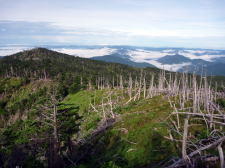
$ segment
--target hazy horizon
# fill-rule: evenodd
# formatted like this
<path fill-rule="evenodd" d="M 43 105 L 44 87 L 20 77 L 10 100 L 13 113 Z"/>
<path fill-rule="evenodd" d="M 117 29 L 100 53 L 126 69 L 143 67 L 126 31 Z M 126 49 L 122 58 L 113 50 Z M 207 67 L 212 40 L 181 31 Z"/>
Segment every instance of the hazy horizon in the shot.
<path fill-rule="evenodd" d="M 11 1 L 0 0 L 1 4 L 0 9 L 0 45 L 12 44 L 25 45 L 33 45 L 37 46 L 44 45 L 127 45 L 132 46 L 163 47 L 194 48 L 217 49 L 225 49 L 225 13 L 224 8 L 225 4 L 225 0 L 199 0 L 183 1 L 175 0 L 165 1 L 161 0 L 157 1 L 135 0 L 107 0 L 109 1 L 97 0 L 74 1 L 68 0 L 63 1 L 55 0 L 41 0 L 37 1 L 29 0 Z"/>

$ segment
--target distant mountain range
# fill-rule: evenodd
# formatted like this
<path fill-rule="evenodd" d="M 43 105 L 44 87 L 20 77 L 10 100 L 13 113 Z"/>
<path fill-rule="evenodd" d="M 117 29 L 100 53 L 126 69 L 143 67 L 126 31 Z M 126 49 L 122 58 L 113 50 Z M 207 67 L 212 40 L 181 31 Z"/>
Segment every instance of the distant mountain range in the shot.
<path fill-rule="evenodd" d="M 209 75 L 220 75 L 225 76 L 225 50 L 201 49 L 175 48 L 159 48 L 145 47 L 123 46 L 112 46 L 106 45 L 108 46 L 44 46 L 44 47 L 60 52 L 76 56 L 82 57 L 109 62 L 113 62 L 117 63 L 126 64 L 135 67 L 155 67 L 168 70 L 181 72 L 184 71 L 195 72 L 199 74 L 202 73 L 202 70 Z M 20 48 L 17 46 L 14 51 L 13 47 L 6 46 L 8 47 L 0 47 L 0 56 L 7 55 L 17 52 L 20 50 L 25 50 L 30 47 L 24 46 Z"/>
<path fill-rule="evenodd" d="M 168 65 L 178 64 L 187 63 L 191 61 L 190 59 L 184 56 L 177 54 L 173 54 L 175 55 L 165 55 L 165 56 L 158 59 L 157 61 L 163 64 L 170 64 Z"/>
<path fill-rule="evenodd" d="M 114 53 L 114 54 L 102 56 L 93 57 L 90 59 L 97 60 L 108 62 L 111 62 L 125 64 L 135 67 L 142 67 L 140 68 L 149 67 L 155 67 L 154 65 L 144 62 L 135 62 L 130 60 L 129 57 L 125 58 L 127 57 L 122 57 L 124 56 L 117 53 Z"/>

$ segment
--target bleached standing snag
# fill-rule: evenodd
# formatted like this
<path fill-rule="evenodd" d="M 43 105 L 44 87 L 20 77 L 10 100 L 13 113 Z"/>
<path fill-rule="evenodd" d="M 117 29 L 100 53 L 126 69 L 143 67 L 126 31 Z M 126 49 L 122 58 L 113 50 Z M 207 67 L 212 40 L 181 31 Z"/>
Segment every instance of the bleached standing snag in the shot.
<path fill-rule="evenodd" d="M 210 103 L 211 102 L 215 101 L 215 95 L 217 94 L 208 83 L 208 81 L 206 77 L 201 76 L 199 84 L 196 78 L 197 78 L 195 74 L 192 75 L 192 84 L 188 85 L 184 83 L 189 83 L 187 76 L 183 74 L 181 81 L 182 86 L 177 86 L 181 89 L 179 93 L 179 102 L 180 110 L 179 112 L 175 106 L 174 107 L 175 112 L 172 113 L 172 117 L 175 114 L 178 124 L 182 119 L 184 123 L 183 127 L 180 132 L 178 126 L 176 126 L 176 122 L 173 122 L 177 131 L 175 131 L 181 133 L 182 137 L 182 158 L 169 167 L 178 167 L 187 164 L 191 164 L 194 156 L 198 154 L 197 152 L 203 151 L 209 148 L 214 148 L 214 149 L 218 148 L 219 153 L 220 157 L 221 168 L 224 168 L 224 157 L 221 149 L 217 142 L 218 138 L 214 138 L 215 144 L 204 147 L 201 147 L 201 144 L 195 144 L 188 136 L 188 125 L 192 124 L 188 122 L 191 115 L 191 121 L 198 121 L 203 127 L 202 119 L 205 123 L 205 127 L 208 133 L 208 135 L 212 135 L 216 129 L 220 128 L 220 129 L 224 129 L 225 124 L 223 121 L 225 114 L 219 110 L 216 106 Z M 191 101 L 192 107 L 190 112 L 185 112 L 182 110 L 186 109 L 185 103 L 190 104 Z M 194 146 L 197 150 L 193 153 L 193 152 L 188 154 L 187 149 Z M 180 116 L 184 116 L 185 117 L 184 121 L 182 118 L 184 118 Z M 174 141 L 174 142 L 178 143 L 179 140 Z M 203 141 L 211 141 L 206 139 Z M 224 140 L 222 138 L 221 144 Z M 206 156 L 200 156 L 202 158 Z M 210 126 L 208 129 L 208 125 Z M 223 128 L 221 128 L 222 124 Z"/>
<path fill-rule="evenodd" d="M 124 90 L 126 91 L 122 93 L 126 93 L 129 99 L 126 104 L 132 101 L 140 100 L 142 98 L 151 98 L 158 95 L 163 95 L 168 97 L 171 107 L 176 111 L 172 113 L 171 116 L 175 115 L 177 117 L 172 119 L 175 129 L 170 131 L 175 131 L 182 138 L 178 139 L 170 134 L 172 140 L 177 143 L 181 143 L 182 149 L 181 147 L 182 158 L 188 162 L 194 158 L 190 158 L 190 148 L 200 148 L 199 144 L 196 144 L 189 138 L 194 136 L 191 134 L 191 130 L 188 129 L 189 126 L 193 126 L 195 121 L 200 124 L 206 129 L 208 135 L 212 134 L 215 129 L 223 130 L 225 125 L 224 120 L 225 116 L 224 112 L 220 110 L 219 106 L 214 103 L 217 98 L 225 97 L 225 94 L 218 94 L 217 89 L 213 90 L 211 86 L 206 77 L 202 76 L 200 77 L 194 74 L 190 75 L 191 74 L 184 73 L 180 75 L 177 73 L 172 73 L 161 70 L 156 81 L 154 75 L 150 75 L 150 80 L 146 79 L 145 73 L 141 72 L 139 76 L 133 81 L 130 73 L 128 80 L 121 75 L 117 77 L 118 89 Z M 110 102 L 110 98 L 108 96 L 108 101 L 104 103 L 104 110 L 108 111 L 106 115 L 110 114 L 111 117 L 117 114 L 112 113 L 113 106 Z M 213 147 L 217 150 L 217 145 Z M 183 117 L 186 118 L 184 121 Z M 176 98 L 175 100 L 172 98 Z M 189 111 L 187 112 L 187 108 Z M 215 141 L 218 139 L 214 139 Z"/>
<path fill-rule="evenodd" d="M 182 158 L 187 162 L 188 162 L 188 158 L 189 159 L 187 155 L 187 140 L 188 132 L 189 122 L 189 118 L 190 118 L 188 114 L 184 121 L 184 125 L 183 129 L 184 129 L 183 133 L 182 148 Z"/>
<path fill-rule="evenodd" d="M 59 124 L 57 121 L 58 112 L 57 108 L 57 104 L 61 101 L 57 99 L 56 91 L 54 89 L 50 95 L 49 93 L 49 102 L 45 105 L 40 105 L 40 112 L 41 116 L 40 121 L 41 122 L 46 125 L 47 125 L 53 129 L 52 135 L 53 139 L 50 138 L 50 145 L 51 145 L 54 147 L 50 149 L 50 152 L 49 167 L 56 167 L 60 166 L 57 164 L 61 161 L 60 154 L 59 148 L 60 150 L 59 137 L 58 130 Z"/>
<path fill-rule="evenodd" d="M 223 168 L 225 167 L 224 160 L 224 156 L 222 146 L 222 142 L 218 145 L 217 149 L 218 148 L 219 155 L 220 159 L 220 167 Z"/>
<path fill-rule="evenodd" d="M 129 76 L 129 81 L 128 85 L 129 89 L 128 87 L 128 92 L 130 100 L 132 99 L 132 94 L 133 86 L 133 82 L 131 74 Z"/>

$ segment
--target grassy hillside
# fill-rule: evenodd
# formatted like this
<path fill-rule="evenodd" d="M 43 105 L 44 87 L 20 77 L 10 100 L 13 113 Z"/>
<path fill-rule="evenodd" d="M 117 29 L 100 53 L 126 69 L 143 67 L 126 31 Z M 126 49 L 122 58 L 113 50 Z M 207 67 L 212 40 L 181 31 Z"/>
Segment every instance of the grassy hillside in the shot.
<path fill-rule="evenodd" d="M 83 167 L 120 167 L 138 167 L 150 165 L 155 165 L 163 160 L 169 159 L 173 154 L 177 155 L 173 145 L 162 137 L 167 135 L 166 126 L 167 128 L 167 123 L 166 118 L 172 110 L 167 102 L 160 96 L 150 99 L 133 102 L 124 106 L 125 100 L 121 105 L 114 109 L 117 114 L 118 112 L 119 118 L 116 123 L 100 136 L 94 137 L 97 139 L 92 139 L 92 147 L 84 160 L 80 161 Z M 93 99 L 94 95 L 98 98 L 98 95 L 108 91 L 107 90 L 96 93 L 84 91 L 79 92 L 73 95 L 69 95 L 64 101 L 67 103 L 81 104 L 82 109 L 89 108 L 89 100 Z M 89 122 L 83 122 L 82 127 L 82 131 L 91 133 L 97 126 L 96 124 L 90 123 L 90 121 L 99 121 L 95 116 L 99 113 L 94 112 L 84 115 L 83 120 Z M 88 133 L 84 134 L 80 133 L 84 136 L 88 136 Z M 83 113 L 83 109 L 79 112 Z"/>
<path fill-rule="evenodd" d="M 91 167 L 102 168 L 127 168 L 162 167 L 176 164 L 172 167 L 184 167 L 189 161 L 185 160 L 183 156 L 185 150 L 188 157 L 198 148 L 204 147 L 212 143 L 221 142 L 220 152 L 225 150 L 224 143 L 225 139 L 224 115 L 225 111 L 224 77 L 202 77 L 190 74 L 173 73 L 152 68 L 139 69 L 120 64 L 107 63 L 75 57 L 39 48 L 5 57 L 0 60 L 0 167 L 71 167 L 87 168 Z M 219 158 L 218 154 L 219 144 L 215 144 L 212 148 L 204 150 L 201 156 L 197 155 L 191 156 L 190 162 L 197 167 L 219 167 Z M 206 160 L 217 158 L 213 163 Z"/>
<path fill-rule="evenodd" d="M 170 144 L 162 138 L 166 133 L 166 124 L 165 119 L 171 109 L 170 110 L 168 102 L 164 101 L 162 97 L 157 97 L 147 100 L 141 100 L 124 105 L 128 99 L 127 95 L 125 98 L 120 90 L 103 89 L 105 90 L 85 90 L 66 96 L 61 102 L 71 107 L 79 106 L 79 114 L 82 118 L 80 124 L 80 129 L 79 134 L 74 135 L 73 139 L 76 141 L 80 139 L 84 139 L 92 134 L 102 121 L 101 104 L 102 97 L 112 94 L 112 98 L 121 100 L 113 111 L 119 116 L 119 119 L 110 127 L 105 131 L 91 139 L 91 149 L 95 154 L 85 153 L 85 158 L 89 158 L 88 161 L 83 157 L 77 162 L 81 165 L 88 167 L 103 167 L 111 164 L 116 166 L 127 167 L 140 166 L 157 163 L 162 159 L 166 159 L 173 149 L 167 148 Z M 6 111 L 1 116 L 2 121 L 5 121 L 6 127 L 1 129 L 2 145 L 6 147 L 8 155 L 2 156 L 4 158 L 9 162 L 10 160 L 9 156 L 15 152 L 14 143 L 20 150 L 21 144 L 30 143 L 29 139 L 39 136 L 45 136 L 45 128 L 41 128 L 38 122 L 35 122 L 35 118 L 38 118 L 38 114 L 36 110 L 39 104 L 44 104 L 48 90 L 57 84 L 49 80 L 41 80 L 32 82 L 21 86 L 19 81 L 23 79 L 15 78 L 2 81 L 4 83 L 8 82 L 11 84 L 5 84 L 4 90 L 12 88 L 17 90 L 3 99 L 5 103 L 2 108 Z M 21 165 L 26 166 L 30 164 L 38 165 L 41 164 L 34 158 L 29 158 L 31 159 L 19 162 Z M 97 112 L 92 110 L 90 106 L 91 102 L 99 111 Z M 79 146 L 79 152 L 83 152 L 87 145 Z M 26 155 L 28 149 L 24 148 L 23 151 L 23 155 Z M 2 149 L 1 152 L 5 153 L 6 151 Z M 7 163 L 8 167 L 11 164 Z"/>

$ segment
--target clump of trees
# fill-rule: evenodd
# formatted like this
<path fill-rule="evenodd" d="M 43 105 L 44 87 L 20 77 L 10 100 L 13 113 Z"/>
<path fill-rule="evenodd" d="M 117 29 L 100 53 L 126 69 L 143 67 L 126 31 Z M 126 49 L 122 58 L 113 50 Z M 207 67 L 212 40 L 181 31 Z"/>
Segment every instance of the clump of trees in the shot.
<path fill-rule="evenodd" d="M 39 165 L 38 167 L 44 166 L 51 167 L 64 167 L 67 165 L 72 165 L 73 163 L 71 159 L 73 150 L 72 139 L 73 135 L 79 131 L 80 120 L 81 118 L 78 113 L 80 107 L 73 105 L 61 104 L 62 99 L 61 95 L 58 91 L 56 86 L 46 91 L 45 97 L 39 97 L 43 99 L 38 101 L 40 102 L 32 109 L 33 111 L 27 118 L 18 120 L 15 122 L 5 127 L 1 132 L 0 139 L 1 137 L 0 151 L 4 156 L 5 159 L 2 164 L 6 167 L 27 166 L 28 163 L 31 167 Z M 28 157 L 30 160 L 28 161 Z M 24 159 L 20 158 L 23 157 Z"/>
<path fill-rule="evenodd" d="M 72 154 L 73 149 L 72 142 L 72 136 L 79 131 L 79 121 L 81 118 L 78 114 L 79 108 L 78 106 L 74 106 L 65 104 L 61 104 L 62 99 L 59 94 L 58 96 L 57 94 L 57 90 L 53 89 L 50 92 L 48 97 L 44 105 L 40 105 L 38 110 L 39 112 L 39 120 L 43 125 L 43 127 L 47 126 L 47 130 L 49 134 L 47 138 L 48 143 L 49 141 L 48 163 L 48 167 L 64 167 L 65 163 L 64 159 L 66 159 L 68 163 L 69 162 L 73 163 L 70 158 Z"/>

